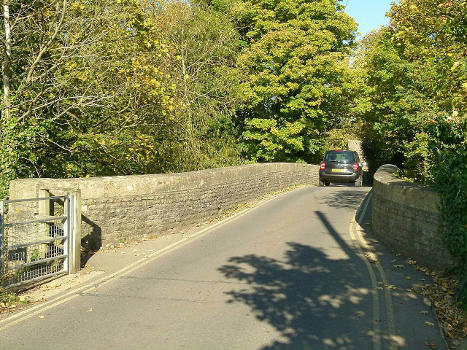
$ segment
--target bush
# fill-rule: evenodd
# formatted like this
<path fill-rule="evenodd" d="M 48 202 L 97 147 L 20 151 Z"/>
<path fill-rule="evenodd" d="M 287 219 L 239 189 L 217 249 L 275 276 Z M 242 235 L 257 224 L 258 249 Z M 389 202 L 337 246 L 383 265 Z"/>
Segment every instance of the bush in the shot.
<path fill-rule="evenodd" d="M 463 144 L 454 148 L 442 152 L 438 157 L 437 166 L 433 168 L 434 187 L 440 196 L 440 220 L 441 224 L 440 229 L 443 235 L 446 245 L 453 257 L 459 260 L 461 269 L 460 276 L 461 285 L 459 287 L 458 297 L 466 306 L 467 296 L 466 282 L 467 278 L 467 176 L 467 144 L 464 142 Z"/>

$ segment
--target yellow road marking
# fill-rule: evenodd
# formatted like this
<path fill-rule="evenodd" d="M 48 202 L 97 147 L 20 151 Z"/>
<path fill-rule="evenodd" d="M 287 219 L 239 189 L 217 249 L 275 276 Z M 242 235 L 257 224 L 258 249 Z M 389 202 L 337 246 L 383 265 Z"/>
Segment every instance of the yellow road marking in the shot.
<path fill-rule="evenodd" d="M 371 282 L 372 292 L 373 326 L 373 333 L 372 337 L 374 345 L 374 350 L 381 350 L 381 341 L 380 316 L 379 297 L 377 287 L 377 282 L 375 274 L 371 265 L 368 260 L 364 258 L 362 250 L 360 246 L 357 238 L 354 232 L 354 228 L 355 220 L 352 220 L 349 225 L 349 232 L 355 248 L 357 249 L 358 254 L 364 262 L 369 274 Z"/>
<path fill-rule="evenodd" d="M 14 314 L 0 321 L 0 331 L 40 314 L 48 310 L 71 300 L 81 295 L 81 293 L 86 293 L 91 291 L 98 286 L 102 286 L 107 284 L 113 280 L 126 275 L 148 264 L 163 255 L 178 248 L 182 247 L 189 243 L 194 238 L 199 238 L 209 233 L 213 230 L 251 212 L 276 199 L 294 191 L 281 193 L 273 197 L 261 201 L 254 206 L 236 213 L 231 216 L 205 228 L 170 245 L 164 248 L 154 252 L 141 259 L 136 261 L 125 267 L 111 274 L 90 282 L 67 293 L 57 298 L 50 300 L 28 309 Z M 302 187 L 302 189 L 307 187 Z"/>
<path fill-rule="evenodd" d="M 368 256 L 372 257 L 372 261 L 378 272 L 385 287 L 389 284 L 383 268 L 379 262 L 376 256 L 362 234 L 363 230 L 361 226 L 355 221 L 355 215 L 352 220 L 352 228 L 355 228 L 354 234 L 357 238 L 360 252 L 363 248 Z M 394 350 L 397 348 L 395 343 L 391 340 L 391 336 L 395 335 L 395 326 L 394 313 L 391 293 L 388 288 L 384 288 L 385 310 L 386 308 L 388 331 L 389 335 L 388 339 L 390 342 L 390 350 Z M 368 205 L 372 195 L 370 192 L 361 213 L 362 217 L 365 215 Z M 367 259 L 364 258 L 365 263 L 372 272 L 369 274 L 375 274 L 373 268 Z"/>

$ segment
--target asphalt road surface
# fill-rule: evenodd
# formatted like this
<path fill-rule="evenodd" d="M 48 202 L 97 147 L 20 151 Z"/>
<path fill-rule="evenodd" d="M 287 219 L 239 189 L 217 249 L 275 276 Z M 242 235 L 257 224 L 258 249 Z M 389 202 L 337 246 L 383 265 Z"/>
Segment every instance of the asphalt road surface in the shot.
<path fill-rule="evenodd" d="M 337 187 L 299 189 L 278 197 L 226 223 L 193 238 L 155 259 L 150 259 L 132 272 L 118 276 L 56 304 L 30 314 L 18 321 L 0 324 L 0 349 L 147 349 L 416 349 L 446 349 L 433 312 L 424 299 L 410 290 L 414 283 L 424 283 L 425 277 L 399 257 L 379 245 L 366 230 L 370 203 L 369 188 Z"/>

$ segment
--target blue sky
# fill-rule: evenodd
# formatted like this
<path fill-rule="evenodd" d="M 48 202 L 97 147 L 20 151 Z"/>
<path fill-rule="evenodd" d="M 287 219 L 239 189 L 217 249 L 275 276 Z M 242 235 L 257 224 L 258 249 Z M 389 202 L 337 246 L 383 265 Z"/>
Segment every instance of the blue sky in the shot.
<path fill-rule="evenodd" d="M 359 38 L 372 30 L 382 25 L 388 24 L 388 19 L 384 14 L 390 10 L 390 4 L 395 0 L 343 0 L 342 2 L 346 7 L 345 12 L 355 19 L 359 26 L 358 31 L 362 34 Z"/>

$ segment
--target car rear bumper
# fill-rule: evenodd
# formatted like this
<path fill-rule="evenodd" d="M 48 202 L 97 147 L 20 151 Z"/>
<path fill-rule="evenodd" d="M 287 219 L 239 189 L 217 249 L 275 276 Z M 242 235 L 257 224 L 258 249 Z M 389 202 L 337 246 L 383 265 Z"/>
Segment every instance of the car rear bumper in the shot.
<path fill-rule="evenodd" d="M 358 172 L 351 174 L 330 174 L 326 173 L 322 170 L 320 170 L 319 175 L 320 182 L 321 181 L 337 183 L 347 183 L 354 182 L 358 179 L 359 175 L 359 173 Z"/>

